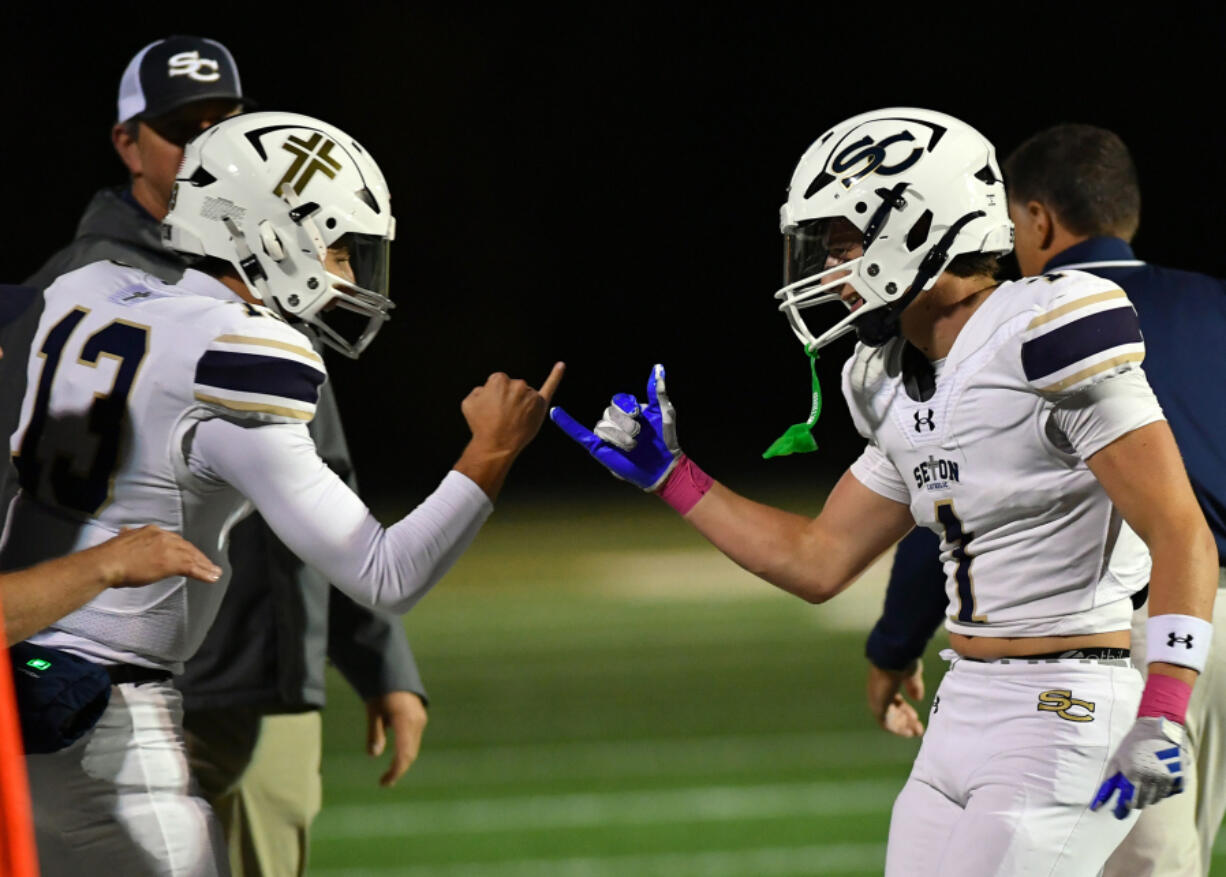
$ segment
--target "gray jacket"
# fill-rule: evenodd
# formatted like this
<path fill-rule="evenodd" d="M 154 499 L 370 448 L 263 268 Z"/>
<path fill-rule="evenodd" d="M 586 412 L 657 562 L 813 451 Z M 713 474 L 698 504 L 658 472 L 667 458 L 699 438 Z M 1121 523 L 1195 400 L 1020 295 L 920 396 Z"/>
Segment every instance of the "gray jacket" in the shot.
<path fill-rule="evenodd" d="M 293 555 L 255 513 L 232 529 L 230 551 L 232 579 L 216 620 L 200 649 L 177 680 L 188 710 L 254 706 L 269 712 L 295 712 L 323 707 L 325 656 L 331 660 L 364 700 L 387 692 L 407 690 L 425 697 L 424 687 L 399 618 L 358 605 Z M 83 214 L 73 241 L 57 253 L 25 283 L 43 289 L 59 275 L 102 259 L 111 259 L 139 267 L 169 283 L 179 279 L 190 262 L 161 246 L 158 223 L 133 200 L 127 187 L 97 191 Z M 9 436 L 15 429 L 25 385 L 25 366 L 42 307 L 41 297 L 3 333 L 4 358 L 0 362 L 0 428 Z M 356 482 L 331 383 L 325 383 L 310 430 L 322 459 L 356 490 Z M 15 489 L 6 466 L 3 487 L 5 503 Z"/>

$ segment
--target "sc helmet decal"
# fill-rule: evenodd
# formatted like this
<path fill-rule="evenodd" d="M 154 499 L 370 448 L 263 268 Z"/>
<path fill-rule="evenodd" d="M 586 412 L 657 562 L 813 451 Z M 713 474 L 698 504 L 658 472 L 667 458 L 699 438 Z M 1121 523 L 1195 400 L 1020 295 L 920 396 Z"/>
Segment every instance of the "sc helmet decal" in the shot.
<path fill-rule="evenodd" d="M 923 147 L 914 148 L 910 154 L 894 165 L 885 166 L 887 148 L 894 143 L 904 141 L 914 142 L 915 137 L 910 131 L 903 131 L 875 143 L 868 135 L 847 147 L 832 159 L 830 169 L 835 173 L 841 175 L 841 183 L 845 188 L 849 188 L 864 177 L 874 172 L 887 176 L 897 174 L 914 165 L 923 153 Z M 867 162 L 858 172 L 848 174 L 849 170 L 862 161 Z"/>
<path fill-rule="evenodd" d="M 865 177 L 875 173 L 885 176 L 897 175 L 913 166 L 925 152 L 931 152 L 946 132 L 946 128 L 935 123 L 911 118 L 900 117 L 888 119 L 872 119 L 843 136 L 845 141 L 860 132 L 859 139 L 832 153 L 828 165 L 814 179 L 806 190 L 804 197 L 809 198 L 838 178 L 845 189 L 849 189 Z M 892 122 L 901 123 L 902 129 L 879 139 L 861 131 L 864 125 L 880 126 Z M 927 131 L 927 141 L 917 143 L 916 135 L 909 126 L 916 125 Z M 905 152 L 897 148 L 889 149 L 896 144 L 917 144 Z M 892 163 L 886 163 L 892 152 L 896 158 Z"/>

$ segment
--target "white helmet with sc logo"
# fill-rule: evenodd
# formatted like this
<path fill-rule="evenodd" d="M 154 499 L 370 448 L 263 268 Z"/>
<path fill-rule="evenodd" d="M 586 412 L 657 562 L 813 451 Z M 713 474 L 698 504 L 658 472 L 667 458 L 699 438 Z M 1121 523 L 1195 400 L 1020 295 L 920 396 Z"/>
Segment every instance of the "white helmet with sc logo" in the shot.
<path fill-rule="evenodd" d="M 388 246 L 396 230 L 387 185 L 376 162 L 353 138 L 333 126 L 313 118 L 292 113 L 264 112 L 234 116 L 210 127 L 187 144 L 163 227 L 163 238 L 171 249 L 227 261 L 261 300 L 287 320 L 340 352 L 355 358 L 369 344 L 393 307 L 388 295 Z M 329 248 L 347 250 L 352 279 L 331 271 L 326 264 Z"/>
<path fill-rule="evenodd" d="M 974 129 L 949 115 L 916 108 L 888 108 L 856 116 L 827 131 L 806 151 L 795 169 L 779 222 L 785 238 L 785 285 L 775 294 L 796 335 L 811 353 L 854 329 L 864 343 L 879 346 L 897 334 L 898 316 L 921 291 L 930 287 L 956 256 L 966 253 L 1005 254 L 1013 249 L 1013 227 L 1008 217 L 1005 191 L 992 144 Z M 818 305 L 840 301 L 839 288 L 848 282 L 864 302 L 829 328 L 813 333 L 801 312 Z M 839 218 L 849 221 L 862 234 L 863 256 L 846 261 L 827 260 L 830 222 Z"/>

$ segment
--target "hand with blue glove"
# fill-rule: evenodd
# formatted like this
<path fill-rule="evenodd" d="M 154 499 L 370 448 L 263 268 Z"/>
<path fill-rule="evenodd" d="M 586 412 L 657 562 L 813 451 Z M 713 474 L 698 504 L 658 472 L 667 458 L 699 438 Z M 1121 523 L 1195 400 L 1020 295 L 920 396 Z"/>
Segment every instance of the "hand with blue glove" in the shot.
<path fill-rule="evenodd" d="M 677 441 L 674 409 L 666 393 L 664 366 L 656 364 L 647 382 L 646 404 L 641 404 L 632 394 L 617 394 L 593 430 L 588 430 L 560 407 L 550 409 L 550 417 L 565 433 L 581 445 L 614 475 L 650 492 L 655 492 L 662 486 L 683 455 Z"/>
<path fill-rule="evenodd" d="M 1191 761 L 1184 727 L 1164 717 L 1141 716 L 1121 742 L 1108 764 L 1107 775 L 1091 805 L 1091 810 L 1096 810 L 1105 803 L 1109 803 L 1114 793 L 1119 792 L 1113 812 L 1117 819 L 1126 819 L 1130 810 L 1142 808 L 1183 791 L 1183 776 Z"/>

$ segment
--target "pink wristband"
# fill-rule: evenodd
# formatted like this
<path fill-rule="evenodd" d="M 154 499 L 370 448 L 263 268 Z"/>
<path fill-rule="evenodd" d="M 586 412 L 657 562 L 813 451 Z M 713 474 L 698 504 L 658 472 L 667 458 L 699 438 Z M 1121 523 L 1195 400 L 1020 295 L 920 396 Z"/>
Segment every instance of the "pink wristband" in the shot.
<path fill-rule="evenodd" d="M 1139 717 L 1164 717 L 1184 725 L 1188 703 L 1192 692 L 1192 686 L 1175 678 L 1155 673 L 1149 673 L 1138 712 Z"/>
<path fill-rule="evenodd" d="M 688 456 L 682 454 L 677 464 L 658 491 L 657 495 L 681 515 L 686 515 L 710 488 L 715 481 L 692 462 Z"/>

